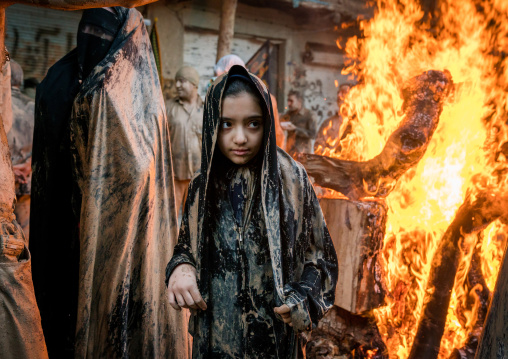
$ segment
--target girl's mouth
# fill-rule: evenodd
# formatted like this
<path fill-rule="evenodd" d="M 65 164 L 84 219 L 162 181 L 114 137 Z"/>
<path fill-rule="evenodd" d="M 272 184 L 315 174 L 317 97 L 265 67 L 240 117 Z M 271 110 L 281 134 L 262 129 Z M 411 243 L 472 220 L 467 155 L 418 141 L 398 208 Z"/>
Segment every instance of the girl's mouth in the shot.
<path fill-rule="evenodd" d="M 235 155 L 240 156 L 246 155 L 249 151 L 248 149 L 233 149 L 232 151 Z"/>

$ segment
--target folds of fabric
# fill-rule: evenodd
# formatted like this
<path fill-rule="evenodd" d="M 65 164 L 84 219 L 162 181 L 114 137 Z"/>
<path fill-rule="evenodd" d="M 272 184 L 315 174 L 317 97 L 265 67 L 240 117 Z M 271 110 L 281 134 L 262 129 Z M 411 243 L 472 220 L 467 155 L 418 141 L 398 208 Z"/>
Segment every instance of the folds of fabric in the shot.
<path fill-rule="evenodd" d="M 2 326 L 0 333 L 0 339 L 1 357 L 8 359 L 48 359 L 44 337 L 41 326 L 41 321 L 33 289 L 31 267 L 31 258 L 20 228 L 14 221 L 10 223 L 0 223 L 0 322 Z"/>
<path fill-rule="evenodd" d="M 72 196 L 74 183 L 71 168 L 69 123 L 73 101 L 79 88 L 78 75 L 77 50 L 73 50 L 50 68 L 46 77 L 37 88 L 35 108 L 35 117 L 32 162 L 32 181 L 30 225 L 31 231 L 29 248 L 32 254 L 33 280 L 36 298 L 41 312 L 42 325 L 49 353 L 52 357 L 69 358 L 74 357 L 74 336 L 76 323 L 78 290 L 79 252 L 78 226 L 79 216 L 79 198 L 74 198 L 76 211 L 73 210 L 73 200 Z"/>
<path fill-rule="evenodd" d="M 336 254 L 315 193 L 304 169 L 287 154 L 276 146 L 274 122 L 270 95 L 265 85 L 241 66 L 233 66 L 229 73 L 217 79 L 208 91 L 205 107 L 201 169 L 191 182 L 177 245 L 173 256 L 166 269 L 166 281 L 177 264 L 188 263 L 197 268 L 199 290 L 206 303 L 210 300 L 210 289 L 212 261 L 210 251 L 212 238 L 210 217 L 211 213 L 210 197 L 213 161 L 218 155 L 214 154 L 219 129 L 222 95 L 228 76 L 238 74 L 251 79 L 264 99 L 263 107 L 266 114 L 261 172 L 261 205 L 265 223 L 273 274 L 275 305 L 287 304 L 291 310 L 291 316 L 294 324 L 293 329 L 279 321 L 273 325 L 278 347 L 277 358 L 290 358 L 297 354 L 296 332 L 311 329 L 333 304 L 338 270 Z M 198 354 L 192 353 L 195 358 L 210 356 L 210 336 L 211 314 L 201 311 L 192 317 L 189 326 L 195 342 L 194 349 L 198 348 Z M 289 341 L 290 345 L 280 345 Z"/>
<path fill-rule="evenodd" d="M 74 175 L 78 184 L 81 197 L 80 220 L 80 250 L 79 291 L 75 358 L 187 358 L 187 327 L 182 313 L 170 311 L 164 284 L 164 269 L 176 240 L 176 212 L 171 166 L 170 141 L 163 100 L 156 68 L 146 29 L 140 13 L 133 9 L 114 8 L 124 19 L 123 25 L 113 42 L 108 54 L 83 82 L 74 102 L 70 126 Z"/>

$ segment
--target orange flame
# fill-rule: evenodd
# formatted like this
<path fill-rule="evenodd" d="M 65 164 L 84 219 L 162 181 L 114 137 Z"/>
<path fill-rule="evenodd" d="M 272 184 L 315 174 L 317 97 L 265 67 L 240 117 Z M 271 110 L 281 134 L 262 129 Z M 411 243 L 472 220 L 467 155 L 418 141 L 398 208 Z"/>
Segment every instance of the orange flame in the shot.
<path fill-rule="evenodd" d="M 498 54 L 508 52 L 508 0 L 494 0 L 478 2 L 471 0 L 441 0 L 438 10 L 439 18 L 425 15 L 417 0 L 378 0 L 376 13 L 373 19 L 359 23 L 365 37 L 349 39 L 346 46 L 349 62 L 343 73 L 357 76 L 361 81 L 347 96 L 341 110 L 343 121 L 338 138 L 328 138 L 326 148 L 320 147 L 315 153 L 349 160 L 364 161 L 380 153 L 388 138 L 403 119 L 404 114 L 400 112 L 402 101 L 400 95 L 401 85 L 411 78 L 429 69 L 450 71 L 456 86 L 455 97 L 444 108 L 437 128 L 422 160 L 402 177 L 386 200 L 389 210 L 383 253 L 385 280 L 388 292 L 385 306 L 374 311 L 380 332 L 387 345 L 391 358 L 408 358 L 421 313 L 433 253 L 459 207 L 464 201 L 466 193 L 488 188 L 498 192 L 506 169 L 508 149 L 501 146 L 508 140 L 507 112 L 508 100 L 508 56 L 503 57 Z M 475 295 L 476 288 L 466 289 L 465 281 L 475 248 L 480 251 L 482 271 L 489 289 L 493 289 L 506 241 L 507 227 L 496 222 L 483 232 L 481 242 L 476 235 L 466 236 L 461 244 L 462 258 L 456 278 L 439 357 L 448 358 L 454 348 L 461 348 L 475 325 L 479 303 L 477 299 L 471 308 L 465 308 L 466 299 Z M 339 141 L 348 125 L 352 132 Z"/>

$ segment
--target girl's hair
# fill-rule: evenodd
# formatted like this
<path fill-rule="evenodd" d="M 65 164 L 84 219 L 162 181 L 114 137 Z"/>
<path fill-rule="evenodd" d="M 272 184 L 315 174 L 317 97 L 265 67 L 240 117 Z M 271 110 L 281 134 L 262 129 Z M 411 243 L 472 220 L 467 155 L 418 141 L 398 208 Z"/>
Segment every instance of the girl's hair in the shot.
<path fill-rule="evenodd" d="M 258 90 L 253 83 L 249 82 L 248 80 L 237 75 L 230 79 L 229 78 L 225 87 L 223 95 L 223 100 L 227 97 L 238 97 L 241 93 L 245 93 L 249 94 L 255 98 L 258 102 L 261 108 L 263 108 L 261 95 Z"/>

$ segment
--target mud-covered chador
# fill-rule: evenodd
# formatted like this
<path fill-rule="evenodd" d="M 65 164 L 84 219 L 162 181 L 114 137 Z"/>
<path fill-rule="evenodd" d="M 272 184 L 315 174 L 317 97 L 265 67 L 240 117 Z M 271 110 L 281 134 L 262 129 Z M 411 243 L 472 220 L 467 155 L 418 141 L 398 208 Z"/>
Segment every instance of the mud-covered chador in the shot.
<path fill-rule="evenodd" d="M 71 204 L 79 225 L 74 229 L 79 231 L 79 272 L 75 279 L 79 283 L 76 320 L 75 358 L 187 358 L 186 324 L 181 313 L 170 312 L 164 285 L 164 268 L 171 256 L 176 237 L 176 216 L 172 177 L 169 133 L 156 66 L 142 16 L 135 9 L 114 8 L 112 13 L 103 9 L 85 10 L 79 29 L 89 29 L 78 34 L 78 50 L 66 56 L 70 68 L 77 68 L 82 80 L 77 89 L 67 124 L 60 124 L 63 136 L 69 135 L 70 167 L 71 177 L 75 187 L 70 189 L 72 196 Z M 52 246 L 50 234 L 47 230 L 40 246 Z M 69 81 L 69 91 L 76 86 L 76 77 Z M 57 161 L 58 153 L 42 161 Z M 91 37 L 99 31 L 104 35 L 95 39 Z M 53 218 L 54 226 L 58 226 L 59 218 Z M 69 268 L 61 268 L 62 273 Z"/>
<path fill-rule="evenodd" d="M 218 78 L 208 91 L 205 106 L 201 170 L 191 182 L 178 242 L 172 259 L 167 268 L 167 280 L 178 265 L 186 263 L 196 267 L 199 291 L 209 308 L 192 316 L 189 327 L 193 338 L 193 358 L 222 357 L 271 358 L 290 358 L 296 356 L 298 340 L 295 332 L 310 329 L 333 304 L 337 270 L 337 258 L 319 204 L 304 169 L 283 151 L 276 147 L 273 115 L 269 93 L 261 81 L 242 67 L 236 65 L 225 75 Z M 221 123 L 221 107 L 228 77 L 240 76 L 254 85 L 261 97 L 264 121 L 263 141 L 257 156 L 246 165 L 239 167 L 229 162 L 216 145 Z M 290 308 L 293 328 L 275 317 L 274 308 L 285 304 Z M 239 195 L 244 211 L 239 215 L 237 208 Z"/>

